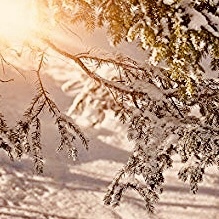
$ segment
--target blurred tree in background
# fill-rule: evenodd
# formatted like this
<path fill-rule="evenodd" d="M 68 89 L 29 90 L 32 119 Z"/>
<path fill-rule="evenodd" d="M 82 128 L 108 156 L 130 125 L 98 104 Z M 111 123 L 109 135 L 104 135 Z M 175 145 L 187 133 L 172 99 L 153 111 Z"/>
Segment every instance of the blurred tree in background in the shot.
<path fill-rule="evenodd" d="M 40 134 L 40 121 L 38 117 L 45 107 L 54 115 L 61 137 L 59 150 L 67 147 L 68 153 L 76 159 L 77 151 L 74 141 L 78 137 L 87 148 L 88 142 L 79 128 L 67 117 L 62 115 L 55 103 L 51 100 L 40 78 L 40 72 L 45 64 L 46 49 L 53 50 L 65 58 L 73 61 L 86 75 L 85 80 L 81 81 L 81 89 L 74 101 L 71 112 L 75 114 L 82 112 L 92 104 L 97 107 L 95 124 L 103 121 L 107 109 L 113 110 L 118 118 L 128 126 L 128 138 L 136 143 L 133 152 L 127 162 L 118 174 L 114 178 L 104 199 L 106 204 L 118 205 L 124 192 L 130 188 L 136 190 L 143 198 L 148 212 L 153 212 L 154 206 L 163 190 L 164 177 L 162 173 L 173 165 L 172 157 L 176 154 L 180 156 L 183 167 L 177 175 L 184 181 L 189 181 L 192 192 L 197 193 L 198 185 L 202 180 L 206 167 L 213 165 L 219 166 L 219 81 L 218 77 L 219 61 L 219 0 L 160 0 L 156 1 L 130 0 L 86 0 L 41 0 L 34 4 L 40 28 L 34 30 L 34 40 L 38 42 L 37 47 L 29 42 L 23 45 L 36 53 L 39 58 L 39 64 L 36 71 L 37 77 L 37 94 L 21 120 L 14 129 L 8 128 L 2 114 L 0 119 L 1 147 L 5 149 L 11 157 L 17 156 L 21 157 L 23 153 L 32 151 L 33 158 L 38 172 L 43 172 L 43 158 L 41 153 Z M 115 46 L 123 41 L 136 42 L 141 49 L 145 51 L 145 63 L 139 63 L 123 55 L 98 55 L 91 51 L 75 54 L 65 49 L 54 41 L 51 27 L 61 27 L 67 29 L 76 23 L 83 22 L 88 31 L 94 31 L 97 27 L 106 28 L 112 42 Z M 111 70 L 107 73 L 103 71 L 106 65 Z"/>

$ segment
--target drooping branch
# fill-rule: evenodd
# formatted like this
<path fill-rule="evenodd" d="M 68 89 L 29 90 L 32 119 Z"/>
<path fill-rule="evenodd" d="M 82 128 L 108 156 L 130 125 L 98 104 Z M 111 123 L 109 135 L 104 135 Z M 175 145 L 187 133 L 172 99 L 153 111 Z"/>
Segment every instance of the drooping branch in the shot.
<path fill-rule="evenodd" d="M 41 56 L 38 68 L 36 71 L 37 75 L 38 81 L 39 86 L 38 89 L 43 97 L 45 98 L 45 100 L 49 107 L 49 110 L 54 114 L 52 115 L 57 115 L 57 112 L 59 115 L 60 111 L 56 105 L 48 96 L 48 91 L 46 91 L 43 85 L 42 80 L 40 75 L 40 71 L 43 65 L 44 59 L 44 54 L 45 56 L 44 51 Z"/>
<path fill-rule="evenodd" d="M 44 109 L 47 108 L 54 118 L 60 134 L 60 145 L 57 149 L 67 149 L 68 155 L 72 157 L 75 160 L 77 157 L 77 149 L 75 145 L 76 143 L 75 141 L 78 137 L 87 150 L 88 148 L 88 141 L 78 126 L 74 123 L 72 119 L 62 114 L 55 102 L 50 98 L 49 93 L 45 88 L 41 77 L 41 73 L 43 70 L 44 65 L 45 53 L 37 51 L 40 57 L 37 69 L 35 71 L 37 79 L 36 83 L 36 87 L 37 93 L 34 97 L 28 109 L 23 113 L 23 118 L 18 121 L 14 128 L 8 128 L 2 114 L 0 114 L 0 147 L 7 151 L 12 160 L 15 157 L 20 158 L 26 153 L 32 157 L 34 164 L 35 169 L 37 173 L 43 173 L 43 157 L 41 141 L 41 120 L 40 115 L 45 112 Z"/>
<path fill-rule="evenodd" d="M 81 68 L 89 77 L 102 84 L 109 88 L 113 88 L 116 89 L 121 92 L 126 93 L 128 94 L 133 92 L 133 90 L 131 90 L 125 86 L 124 86 L 121 84 L 112 83 L 112 82 L 105 79 L 100 76 L 89 70 L 86 66 L 81 60 L 82 59 L 86 57 L 82 55 L 76 56 L 78 55 L 73 55 L 59 48 L 53 43 L 48 39 L 44 38 L 41 39 L 45 42 L 45 43 L 49 45 L 50 49 L 51 47 L 52 49 L 65 57 L 66 57 L 72 60 L 81 67 Z M 134 92 L 143 94 L 143 92 L 141 91 L 136 91 Z M 96 58 L 93 60 L 98 60 L 100 59 Z M 112 63 L 112 60 L 109 60 L 109 62 Z M 89 57 L 89 59 L 92 59 L 92 57 Z M 115 64 L 117 64 L 116 61 Z M 103 60 L 106 61 L 108 60 Z M 86 58 L 88 58 L 87 56 Z M 101 61 L 101 58 L 100 60 Z"/>
<path fill-rule="evenodd" d="M 110 89 L 113 89 L 121 93 L 129 95 L 136 94 L 134 95 L 147 96 L 148 92 L 152 93 L 151 89 L 156 92 L 159 93 L 158 98 L 160 99 L 164 99 L 168 102 L 172 103 L 172 101 L 170 101 L 169 96 L 177 90 L 178 89 L 169 89 L 165 90 L 160 87 L 157 86 L 153 81 L 154 80 L 150 80 L 152 76 L 148 73 L 147 72 L 148 70 L 144 68 L 140 67 L 138 67 L 133 60 L 132 64 L 129 63 L 127 64 L 123 62 L 119 62 L 112 59 L 106 59 L 94 57 L 92 56 L 84 55 L 78 54 L 80 55 L 73 55 L 59 48 L 47 38 L 42 38 L 43 43 L 44 42 L 52 49 L 63 56 L 72 60 L 78 65 L 80 66 L 83 71 L 84 72 L 92 79 L 93 79 L 99 83 Z M 125 69 L 126 71 L 126 67 L 131 73 L 132 70 L 139 71 L 143 74 L 145 74 L 145 71 L 148 78 L 144 81 L 149 85 L 144 87 L 136 85 L 135 87 L 136 81 L 131 85 L 127 86 L 123 83 L 108 80 L 95 73 L 95 71 L 91 71 L 83 62 L 84 59 L 91 60 L 93 60 L 101 63 L 102 62 L 105 64 L 112 64 L 116 66 L 118 68 L 120 67 Z M 138 76 L 136 75 L 136 76 L 138 80 Z"/>

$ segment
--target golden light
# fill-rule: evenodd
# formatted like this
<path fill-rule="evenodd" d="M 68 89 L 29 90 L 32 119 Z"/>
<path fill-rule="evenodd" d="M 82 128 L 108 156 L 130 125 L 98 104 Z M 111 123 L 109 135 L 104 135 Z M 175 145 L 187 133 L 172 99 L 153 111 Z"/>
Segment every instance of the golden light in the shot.
<path fill-rule="evenodd" d="M 24 40 L 30 36 L 32 30 L 33 30 L 35 23 L 35 15 L 33 9 L 33 1 L 31 0 L 0 0 L 0 37 L 1 39 L 5 39 L 8 41 L 17 41 Z"/>

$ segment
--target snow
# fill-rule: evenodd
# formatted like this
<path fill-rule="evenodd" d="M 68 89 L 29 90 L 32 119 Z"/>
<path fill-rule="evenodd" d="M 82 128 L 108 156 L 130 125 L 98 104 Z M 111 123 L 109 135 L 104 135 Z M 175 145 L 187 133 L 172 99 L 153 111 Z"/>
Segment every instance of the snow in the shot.
<path fill-rule="evenodd" d="M 199 30 L 203 27 L 211 33 L 216 37 L 219 37 L 218 28 L 219 20 L 218 16 L 216 16 L 206 10 L 204 10 L 201 12 L 200 12 L 189 6 L 190 1 L 184 0 L 179 3 L 186 9 L 185 12 L 187 14 L 191 17 L 191 21 L 189 23 L 188 28 L 190 29 Z M 213 24 L 209 24 L 209 20 L 211 23 Z M 212 26 L 210 25 L 214 25 L 214 29 Z"/>
<path fill-rule="evenodd" d="M 219 177 L 216 168 L 212 167 L 208 169 L 203 182 L 197 195 L 192 195 L 189 191 L 188 185 L 186 185 L 177 179 L 177 173 L 181 166 L 177 156 L 174 161 L 174 167 L 165 173 L 166 180 L 164 193 L 161 196 L 155 215 L 147 215 L 144 206 L 143 200 L 133 191 L 128 191 L 122 201 L 121 205 L 114 209 L 103 204 L 103 198 L 108 186 L 115 175 L 127 160 L 130 152 L 133 146 L 126 138 L 126 128 L 117 122 L 112 113 L 109 112 L 107 119 L 104 120 L 103 124 L 92 128 L 83 125 L 86 118 L 78 117 L 77 121 L 90 140 L 90 148 L 87 152 L 82 146 L 78 145 L 79 153 L 79 159 L 75 162 L 68 158 L 64 152 L 56 153 L 59 140 L 56 128 L 54 126 L 53 118 L 46 113 L 42 116 L 43 122 L 43 141 L 45 161 L 45 170 L 44 174 L 38 176 L 33 174 L 32 163 L 29 157 L 25 156 L 21 161 L 12 162 L 2 149 L 0 152 L 0 219 L 37 219 L 140 219 L 144 218 L 153 219 L 167 219 L 171 218 L 184 219 L 218 219 L 219 211 L 219 187 L 218 189 Z M 21 75 L 8 72 L 7 70 L 7 75 L 0 76 L 9 78 L 13 76 L 16 81 L 1 84 L 0 89 L 0 107 L 1 111 L 6 117 L 9 124 L 12 125 L 21 117 L 23 112 L 28 106 L 34 92 L 34 82 L 32 73 L 27 73 L 25 80 Z M 52 78 L 47 75 L 43 75 L 43 80 L 45 85 L 53 98 L 62 111 L 67 112 L 72 102 L 72 98 L 61 90 L 62 84 L 71 76 L 73 65 L 68 65 L 64 62 L 54 62 L 45 71 L 56 73 Z M 80 73 L 76 68 L 76 74 Z"/>
<path fill-rule="evenodd" d="M 172 0 L 163 0 L 163 3 L 167 5 L 171 5 L 176 1 Z"/>

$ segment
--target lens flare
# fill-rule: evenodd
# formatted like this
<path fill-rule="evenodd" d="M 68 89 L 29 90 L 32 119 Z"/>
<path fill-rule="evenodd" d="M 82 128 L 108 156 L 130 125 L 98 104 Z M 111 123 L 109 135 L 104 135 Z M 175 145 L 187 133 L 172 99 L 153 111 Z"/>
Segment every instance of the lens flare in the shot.
<path fill-rule="evenodd" d="M 0 0 L 0 37 L 1 39 L 5 39 L 8 41 L 17 41 L 24 40 L 30 36 L 31 32 L 35 27 L 36 22 L 35 21 L 35 13 L 33 9 L 33 1 L 31 0 Z"/>

